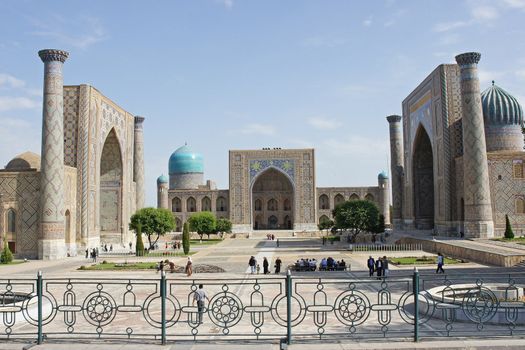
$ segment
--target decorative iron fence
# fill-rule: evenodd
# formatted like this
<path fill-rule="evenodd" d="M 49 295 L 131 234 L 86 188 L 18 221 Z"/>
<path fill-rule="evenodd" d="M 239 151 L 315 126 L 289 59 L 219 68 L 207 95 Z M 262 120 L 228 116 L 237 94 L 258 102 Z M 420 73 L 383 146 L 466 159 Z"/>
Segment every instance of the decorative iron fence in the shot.
<path fill-rule="evenodd" d="M 249 340 L 279 340 L 338 339 L 408 338 L 417 341 L 420 337 L 483 336 L 525 336 L 525 274 L 500 274 L 420 275 L 416 270 L 412 275 L 362 279 L 349 277 L 309 278 L 288 276 L 235 279 L 169 279 L 163 274 L 157 279 L 44 278 L 39 274 L 36 279 L 0 279 L 0 340 L 35 340 L 39 344 L 46 340 L 86 339 L 158 341 L 164 344 L 176 340 Z M 201 283 L 207 297 L 203 308 L 194 300 Z"/>
<path fill-rule="evenodd" d="M 349 244 L 348 248 L 350 251 L 361 252 L 366 252 L 371 251 L 369 252 L 382 251 L 423 251 L 422 244 Z"/>

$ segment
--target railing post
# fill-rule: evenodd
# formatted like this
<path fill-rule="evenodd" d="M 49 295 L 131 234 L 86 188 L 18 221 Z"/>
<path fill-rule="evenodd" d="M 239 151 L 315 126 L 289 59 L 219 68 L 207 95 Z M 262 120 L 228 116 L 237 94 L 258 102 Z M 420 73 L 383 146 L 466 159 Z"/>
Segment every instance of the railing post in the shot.
<path fill-rule="evenodd" d="M 418 301 L 419 291 L 419 273 L 417 267 L 414 268 L 413 279 L 413 284 L 414 306 L 414 342 L 418 342 L 419 340 L 419 305 Z"/>
<path fill-rule="evenodd" d="M 161 339 L 162 345 L 166 345 L 166 288 L 166 275 L 165 271 L 161 271 L 160 289 L 161 303 Z"/>
<path fill-rule="evenodd" d="M 286 280 L 286 284 L 287 316 L 287 344 L 291 344 L 292 340 L 292 336 L 291 317 L 291 308 L 292 286 L 292 282 L 291 273 L 289 269 L 287 272 Z"/>
<path fill-rule="evenodd" d="M 42 313 L 42 300 L 43 290 L 42 271 L 38 271 L 37 276 L 36 284 L 37 296 L 37 344 L 42 344 L 43 339 L 42 324 L 43 326 Z"/>

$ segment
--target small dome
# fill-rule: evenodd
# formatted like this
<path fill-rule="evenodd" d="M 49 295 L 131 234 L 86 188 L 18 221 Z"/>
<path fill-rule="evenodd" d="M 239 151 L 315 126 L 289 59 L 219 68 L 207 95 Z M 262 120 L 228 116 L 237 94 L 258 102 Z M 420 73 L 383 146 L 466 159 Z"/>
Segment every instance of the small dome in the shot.
<path fill-rule="evenodd" d="M 485 126 L 521 126 L 523 123 L 523 112 L 521 107 L 516 98 L 498 86 L 495 85 L 493 80 L 492 86 L 483 91 L 481 95 L 482 104 Z"/>
<path fill-rule="evenodd" d="M 378 179 L 388 179 L 388 175 L 387 175 L 386 171 L 383 170 L 382 172 L 378 174 Z"/>
<path fill-rule="evenodd" d="M 164 184 L 168 183 L 168 178 L 163 174 L 157 178 L 157 184 Z"/>
<path fill-rule="evenodd" d="M 39 170 L 40 168 L 41 159 L 39 155 L 35 153 L 29 151 L 18 155 L 14 158 L 6 165 L 5 169 L 15 171 L 20 170 L 35 169 Z"/>
<path fill-rule="evenodd" d="M 175 174 L 198 173 L 203 173 L 203 159 L 202 155 L 194 152 L 186 144 L 179 148 L 170 156 L 169 163 L 169 175 Z"/>

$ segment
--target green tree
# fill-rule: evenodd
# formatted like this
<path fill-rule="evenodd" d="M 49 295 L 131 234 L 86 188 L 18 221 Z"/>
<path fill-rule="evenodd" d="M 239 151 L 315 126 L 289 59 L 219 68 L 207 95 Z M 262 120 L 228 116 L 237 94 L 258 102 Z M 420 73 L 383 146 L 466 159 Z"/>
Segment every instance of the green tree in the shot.
<path fill-rule="evenodd" d="M 4 247 L 1 254 L 0 255 L 0 263 L 4 264 L 8 264 L 12 262 L 13 260 L 13 255 L 9 248 L 8 242 L 7 241 L 5 237 L 4 238 L 3 242 L 4 246 Z"/>
<path fill-rule="evenodd" d="M 337 206 L 333 211 L 333 215 L 335 219 L 335 227 L 339 229 L 351 230 L 352 235 L 350 239 L 351 242 L 355 242 L 356 237 L 362 232 L 374 232 L 377 230 L 379 219 L 379 211 L 377 207 L 373 202 L 365 200 L 355 200 L 351 201 L 347 201 Z"/>
<path fill-rule="evenodd" d="M 327 230 L 327 231 L 333 228 L 335 224 L 333 220 L 329 219 L 324 219 L 326 220 L 322 220 L 318 225 L 318 228 L 320 231 Z"/>
<path fill-rule="evenodd" d="M 149 249 L 151 249 L 157 242 L 159 238 L 169 232 L 173 231 L 176 225 L 172 213 L 166 209 L 160 208 L 143 208 L 138 211 L 131 217 L 131 221 L 129 227 L 136 232 L 139 224 L 143 233 L 148 237 Z M 151 240 L 155 237 L 154 241 Z"/>
<path fill-rule="evenodd" d="M 506 216 L 505 214 L 506 224 L 504 235 L 504 237 L 508 239 L 513 239 L 514 237 L 514 235 L 510 221 L 507 214 Z"/>
<path fill-rule="evenodd" d="M 218 218 L 216 222 L 216 232 L 221 233 L 231 233 L 232 228 L 232 224 L 231 221 L 225 218 Z"/>
<path fill-rule="evenodd" d="M 190 250 L 190 239 L 189 226 L 188 222 L 185 222 L 183 226 L 182 244 L 184 253 L 187 256 Z"/>
<path fill-rule="evenodd" d="M 140 223 L 138 223 L 136 229 L 135 234 L 136 232 L 136 256 L 143 256 L 145 252 L 144 245 L 142 237 L 142 228 Z"/>
<path fill-rule="evenodd" d="M 190 231 L 197 232 L 200 236 L 202 240 L 202 234 L 207 234 L 209 240 L 209 235 L 216 232 L 216 227 L 217 221 L 215 215 L 210 212 L 201 212 L 195 214 L 190 217 L 188 221 L 190 226 Z"/>

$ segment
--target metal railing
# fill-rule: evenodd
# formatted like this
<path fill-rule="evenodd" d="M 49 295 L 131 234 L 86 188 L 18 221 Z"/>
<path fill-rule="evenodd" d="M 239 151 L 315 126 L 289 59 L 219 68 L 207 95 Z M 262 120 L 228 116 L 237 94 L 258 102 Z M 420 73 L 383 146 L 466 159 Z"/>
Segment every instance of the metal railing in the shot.
<path fill-rule="evenodd" d="M 39 344 L 47 340 L 96 339 L 112 341 L 152 341 L 164 344 L 178 340 L 284 340 L 289 343 L 294 340 L 322 339 L 326 340 L 392 338 L 407 338 L 417 341 L 421 338 L 454 337 L 525 336 L 524 274 L 493 274 L 421 275 L 415 270 L 413 274 L 383 278 L 321 277 L 299 277 L 290 275 L 277 277 L 251 277 L 232 279 L 168 279 L 164 273 L 153 279 L 77 278 L 44 278 L 40 272 L 36 279 L 0 279 L 0 340 L 33 340 Z M 199 284 L 203 284 L 207 301 L 202 308 L 194 301 Z"/>
<path fill-rule="evenodd" d="M 381 251 L 422 251 L 423 249 L 422 244 L 349 244 L 349 250 L 356 252 Z"/>

